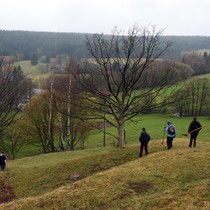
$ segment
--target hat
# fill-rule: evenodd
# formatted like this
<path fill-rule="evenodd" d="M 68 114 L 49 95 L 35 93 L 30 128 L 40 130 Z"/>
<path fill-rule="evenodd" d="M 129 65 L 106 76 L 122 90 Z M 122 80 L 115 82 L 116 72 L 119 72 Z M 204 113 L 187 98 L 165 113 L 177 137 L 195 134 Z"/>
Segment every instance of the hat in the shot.
<path fill-rule="evenodd" d="M 173 123 L 171 121 L 170 122 L 169 120 L 167 124 L 169 125 Z"/>
<path fill-rule="evenodd" d="M 146 129 L 144 128 L 142 128 L 142 131 L 146 131 Z"/>

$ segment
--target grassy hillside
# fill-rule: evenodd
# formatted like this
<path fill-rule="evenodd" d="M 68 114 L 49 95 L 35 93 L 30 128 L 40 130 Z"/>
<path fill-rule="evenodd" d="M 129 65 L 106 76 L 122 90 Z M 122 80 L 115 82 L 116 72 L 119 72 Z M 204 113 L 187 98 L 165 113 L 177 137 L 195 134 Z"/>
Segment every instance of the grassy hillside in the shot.
<path fill-rule="evenodd" d="M 52 209 L 56 210 L 63 209 L 112 209 L 114 210 L 127 209 L 201 209 L 206 210 L 210 208 L 210 142 L 199 141 L 197 148 L 188 148 L 188 139 L 182 139 L 176 138 L 174 141 L 174 148 L 170 151 L 166 151 L 166 145 L 162 146 L 160 141 L 150 141 L 149 146 L 150 155 L 138 159 L 138 145 L 128 146 L 123 149 L 109 149 L 92 154 L 87 151 L 66 152 L 43 155 L 11 161 L 9 161 L 7 171 L 0 173 L 1 181 L 13 191 L 16 196 L 15 200 L 8 203 L 4 203 L 0 205 L 0 209 L 19 209 L 23 210 L 36 209 Z"/>
<path fill-rule="evenodd" d="M 43 77 L 47 77 L 51 74 L 48 72 L 46 74 L 46 70 L 47 68 L 45 64 L 42 64 L 40 63 L 34 66 L 32 65 L 31 64 L 30 60 L 26 60 L 24 61 L 20 61 L 15 63 L 15 66 L 19 66 L 20 65 L 23 72 L 28 78 L 32 78 L 33 80 L 38 79 Z"/>

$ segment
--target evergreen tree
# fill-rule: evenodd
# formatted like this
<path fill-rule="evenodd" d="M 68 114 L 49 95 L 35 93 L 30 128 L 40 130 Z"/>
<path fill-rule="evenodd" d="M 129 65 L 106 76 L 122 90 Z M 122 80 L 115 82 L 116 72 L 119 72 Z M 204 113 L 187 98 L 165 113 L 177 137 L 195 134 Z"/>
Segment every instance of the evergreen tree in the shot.
<path fill-rule="evenodd" d="M 32 53 L 31 60 L 31 65 L 37 65 L 38 63 L 38 57 L 36 53 Z"/>

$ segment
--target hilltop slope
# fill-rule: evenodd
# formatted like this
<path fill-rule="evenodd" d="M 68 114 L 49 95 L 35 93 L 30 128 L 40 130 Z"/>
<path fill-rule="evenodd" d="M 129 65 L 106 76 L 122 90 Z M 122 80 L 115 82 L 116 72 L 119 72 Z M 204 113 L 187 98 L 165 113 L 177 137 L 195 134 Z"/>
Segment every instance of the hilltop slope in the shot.
<path fill-rule="evenodd" d="M 199 142 L 196 148 L 187 148 L 186 139 L 175 139 L 172 151 L 167 151 L 165 147 L 159 146 L 160 150 L 151 153 L 146 157 L 139 158 L 118 166 L 113 167 L 107 170 L 99 172 L 70 184 L 58 188 L 40 196 L 31 197 L 19 199 L 9 203 L 0 205 L 0 209 L 59 209 L 111 209 L 115 210 L 119 209 L 201 209 L 206 210 L 210 208 L 210 142 Z M 157 142 L 150 142 L 150 148 L 157 146 Z"/>

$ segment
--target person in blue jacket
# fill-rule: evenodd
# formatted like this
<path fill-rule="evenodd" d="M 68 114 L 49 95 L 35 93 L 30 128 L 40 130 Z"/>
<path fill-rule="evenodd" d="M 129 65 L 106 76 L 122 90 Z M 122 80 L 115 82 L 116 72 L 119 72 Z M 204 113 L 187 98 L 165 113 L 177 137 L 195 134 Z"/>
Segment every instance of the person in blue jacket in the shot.
<path fill-rule="evenodd" d="M 167 131 L 167 147 L 169 151 L 172 147 L 174 145 L 172 144 L 173 140 L 173 139 L 176 135 L 176 129 L 174 125 L 173 125 L 171 121 L 170 121 L 168 122 L 166 127 L 164 127 L 164 130 Z"/>

